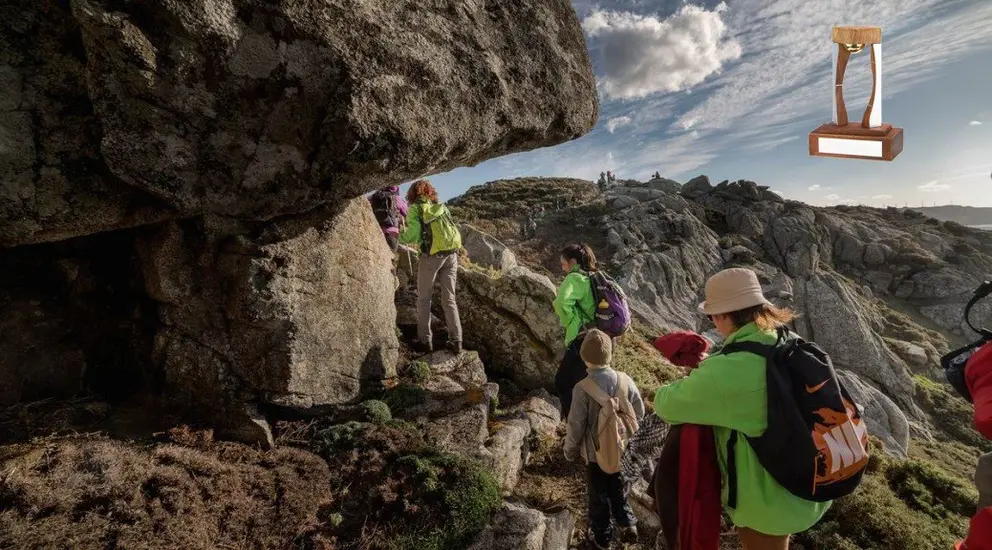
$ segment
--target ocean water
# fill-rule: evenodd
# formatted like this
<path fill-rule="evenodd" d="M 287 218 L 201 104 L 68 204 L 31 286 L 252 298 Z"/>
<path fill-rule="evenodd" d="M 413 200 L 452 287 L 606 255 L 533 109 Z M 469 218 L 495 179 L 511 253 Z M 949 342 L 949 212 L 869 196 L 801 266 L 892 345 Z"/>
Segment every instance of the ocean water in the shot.
<path fill-rule="evenodd" d="M 988 224 L 984 225 L 976 225 L 968 226 L 973 228 L 992 231 L 992 224 Z"/>

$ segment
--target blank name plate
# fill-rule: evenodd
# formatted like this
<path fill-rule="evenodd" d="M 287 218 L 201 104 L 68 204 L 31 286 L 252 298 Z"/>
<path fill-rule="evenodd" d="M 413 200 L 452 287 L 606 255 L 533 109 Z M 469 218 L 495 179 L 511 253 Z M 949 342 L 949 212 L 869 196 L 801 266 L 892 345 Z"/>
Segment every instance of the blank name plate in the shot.
<path fill-rule="evenodd" d="M 894 159 L 903 149 L 903 129 L 889 127 L 876 130 L 865 130 L 854 127 L 839 127 L 832 125 L 823 125 L 809 135 L 809 154 L 815 156 L 890 161 Z"/>
<path fill-rule="evenodd" d="M 881 159 L 883 155 L 882 141 L 876 141 L 852 139 L 819 137 L 818 140 L 818 152 L 821 154 L 829 154 L 862 157 L 868 157 Z"/>

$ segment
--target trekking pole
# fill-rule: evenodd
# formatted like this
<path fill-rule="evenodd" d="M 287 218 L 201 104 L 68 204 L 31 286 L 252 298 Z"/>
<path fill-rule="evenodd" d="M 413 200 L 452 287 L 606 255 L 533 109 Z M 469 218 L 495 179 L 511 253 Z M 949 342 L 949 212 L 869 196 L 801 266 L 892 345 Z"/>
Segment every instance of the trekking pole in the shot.
<path fill-rule="evenodd" d="M 985 338 L 992 339 L 992 331 L 984 328 L 976 328 L 972 323 L 970 319 L 971 308 L 979 301 L 992 294 L 992 281 L 984 281 L 974 293 L 972 297 L 967 304 L 965 308 L 965 321 L 970 329 Z"/>

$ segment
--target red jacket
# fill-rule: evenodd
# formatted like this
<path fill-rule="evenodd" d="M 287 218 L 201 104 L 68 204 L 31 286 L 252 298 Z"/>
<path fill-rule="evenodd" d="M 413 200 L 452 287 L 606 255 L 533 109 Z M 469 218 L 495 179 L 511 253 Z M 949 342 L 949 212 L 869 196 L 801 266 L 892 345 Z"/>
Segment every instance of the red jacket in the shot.
<path fill-rule="evenodd" d="M 677 491 L 678 507 L 678 550 L 718 550 L 720 542 L 722 505 L 721 500 L 721 478 L 712 427 L 687 424 L 681 426 L 679 446 Z M 675 332 L 655 339 L 654 346 L 675 365 L 694 368 L 701 362 L 709 348 L 709 342 L 699 335 L 691 332 Z M 656 502 L 665 502 L 665 497 L 656 495 Z"/>
<path fill-rule="evenodd" d="M 966 383 L 971 394 L 974 405 L 975 427 L 984 436 L 992 440 L 992 343 L 982 346 L 968 361 L 965 372 Z M 980 510 L 971 520 L 968 537 L 958 548 L 962 550 L 992 550 L 992 507 L 987 507 Z"/>
<path fill-rule="evenodd" d="M 986 438 L 992 439 L 992 343 L 982 346 L 967 362 L 965 373 L 966 382 L 973 399 L 975 415 L 975 427 Z"/>

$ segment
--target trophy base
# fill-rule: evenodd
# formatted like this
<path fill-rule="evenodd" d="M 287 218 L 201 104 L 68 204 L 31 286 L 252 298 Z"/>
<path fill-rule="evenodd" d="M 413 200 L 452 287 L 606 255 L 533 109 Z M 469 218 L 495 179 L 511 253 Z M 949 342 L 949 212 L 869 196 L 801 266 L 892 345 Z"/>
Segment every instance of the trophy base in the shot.
<path fill-rule="evenodd" d="M 892 161 L 903 150 L 903 129 L 884 124 L 876 128 L 863 128 L 860 123 L 850 123 L 843 127 L 829 122 L 821 126 L 809 134 L 809 155 L 814 156 Z"/>

